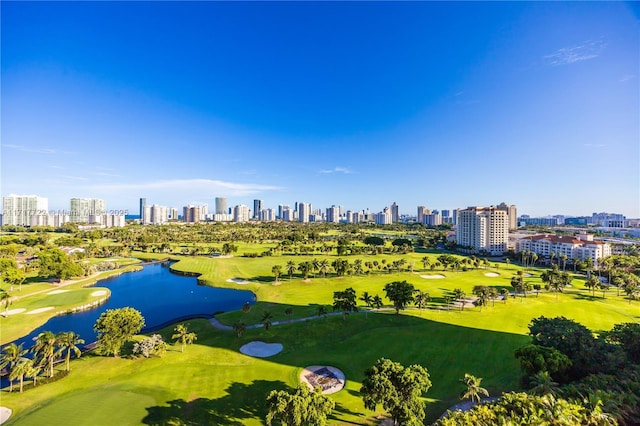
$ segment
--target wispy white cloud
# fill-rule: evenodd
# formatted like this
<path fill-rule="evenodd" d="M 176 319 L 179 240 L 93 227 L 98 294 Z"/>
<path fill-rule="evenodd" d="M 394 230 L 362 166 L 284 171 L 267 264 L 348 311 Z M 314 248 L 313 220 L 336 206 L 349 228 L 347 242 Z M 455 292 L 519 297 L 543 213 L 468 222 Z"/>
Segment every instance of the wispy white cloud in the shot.
<path fill-rule="evenodd" d="M 605 144 L 597 144 L 587 143 L 582 145 L 585 147 L 590 148 L 600 148 L 608 146 Z"/>
<path fill-rule="evenodd" d="M 52 169 L 63 170 L 64 168 L 64 167 L 56 165 L 49 165 L 48 167 Z"/>
<path fill-rule="evenodd" d="M 624 74 L 619 80 L 619 82 L 625 82 L 631 80 L 636 76 L 632 74 Z"/>
<path fill-rule="evenodd" d="M 277 186 L 248 183 L 238 183 L 207 179 L 175 179 L 141 183 L 125 183 L 119 184 L 97 185 L 93 186 L 94 189 L 108 191 L 135 191 L 140 192 L 144 191 L 167 190 L 176 191 L 181 190 L 189 192 L 222 192 L 231 196 L 242 196 L 255 194 L 267 191 L 280 191 L 284 189 Z"/>
<path fill-rule="evenodd" d="M 115 174 L 111 173 L 103 172 L 96 172 L 92 174 L 96 176 L 107 177 L 122 177 L 122 175 Z"/>
<path fill-rule="evenodd" d="M 543 57 L 543 58 L 547 64 L 553 66 L 566 65 L 590 59 L 597 58 L 607 45 L 599 39 L 595 41 L 588 41 L 576 46 L 561 48 L 550 54 Z"/>
<path fill-rule="evenodd" d="M 9 144 L 2 144 L 2 148 L 14 149 L 19 151 L 32 153 L 49 154 L 56 154 L 57 152 L 56 150 L 47 148 L 36 148 L 23 146 L 19 145 Z"/>
<path fill-rule="evenodd" d="M 339 173 L 347 174 L 351 174 L 354 172 L 349 169 L 345 167 L 335 167 L 332 169 L 325 169 L 320 171 L 320 173 L 324 174 Z"/>
<path fill-rule="evenodd" d="M 67 179 L 78 181 L 87 181 L 88 179 L 89 178 L 79 176 L 65 175 L 64 175 L 60 177 Z"/>

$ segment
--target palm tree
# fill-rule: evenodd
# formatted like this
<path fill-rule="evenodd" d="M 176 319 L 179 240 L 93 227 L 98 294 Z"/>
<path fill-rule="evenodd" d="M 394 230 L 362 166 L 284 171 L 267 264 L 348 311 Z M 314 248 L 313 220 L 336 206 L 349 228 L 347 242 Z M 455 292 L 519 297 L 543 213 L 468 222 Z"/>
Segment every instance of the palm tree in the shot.
<path fill-rule="evenodd" d="M 265 311 L 262 316 L 261 321 L 266 331 L 267 330 L 268 331 L 272 324 L 272 321 L 273 317 L 270 311 Z"/>
<path fill-rule="evenodd" d="M 466 385 L 466 390 L 461 393 L 460 399 L 469 399 L 473 402 L 477 401 L 478 402 L 481 400 L 480 395 L 489 396 L 488 390 L 480 386 L 482 378 L 478 378 L 465 372 L 465 377 L 459 380 Z"/>
<path fill-rule="evenodd" d="M 327 313 L 326 307 L 324 305 L 320 305 L 318 308 L 318 317 L 326 317 Z"/>
<path fill-rule="evenodd" d="M 274 275 L 275 279 L 275 282 L 278 282 L 278 280 L 282 273 L 282 267 L 279 265 L 274 265 L 271 270 L 271 271 Z"/>
<path fill-rule="evenodd" d="M 382 298 L 378 295 L 375 295 L 373 298 L 372 303 L 372 307 L 375 309 L 379 309 L 383 307 L 384 306 Z"/>
<path fill-rule="evenodd" d="M 553 381 L 548 371 L 541 371 L 532 376 L 531 381 L 532 388 L 530 390 L 531 393 L 535 395 L 541 395 L 539 396 L 550 394 L 554 396 L 558 396 L 556 390 L 559 385 L 557 382 Z"/>
<path fill-rule="evenodd" d="M 370 308 L 372 305 L 373 298 L 372 297 L 369 293 L 365 291 L 361 297 L 358 299 L 364 302 L 367 308 Z M 369 309 L 365 310 L 365 319 L 368 319 L 368 310 Z"/>
<path fill-rule="evenodd" d="M 455 289 L 454 290 L 454 297 L 457 301 L 461 301 L 461 311 L 464 310 L 465 300 L 464 300 L 466 295 L 464 291 L 462 289 L 458 288 L 457 288 Z"/>
<path fill-rule="evenodd" d="M 509 267 L 511 262 L 510 258 L 506 257 L 508 258 L 505 258 L 505 262 L 507 266 L 508 269 Z"/>
<path fill-rule="evenodd" d="M 33 380 L 33 386 L 35 387 L 37 382 L 37 378 L 40 373 L 41 373 L 42 369 L 38 366 L 34 364 L 33 359 L 29 364 L 29 368 L 25 375 L 28 378 L 32 378 Z"/>
<path fill-rule="evenodd" d="M 26 355 L 28 351 L 23 349 L 23 344 L 17 345 L 14 343 L 10 343 L 2 348 L 2 352 L 0 354 L 0 369 L 7 368 L 10 374 L 15 366 L 19 363 L 28 359 L 23 355 Z M 10 386 L 10 391 L 12 391 L 12 379 L 9 380 Z"/>
<path fill-rule="evenodd" d="M 329 261 L 327 259 L 323 259 L 319 264 L 319 270 L 323 275 L 324 278 L 326 278 L 327 273 L 329 269 L 330 265 Z"/>
<path fill-rule="evenodd" d="M 189 332 L 187 326 L 183 324 L 179 324 L 174 329 L 175 333 L 170 337 L 177 342 L 181 342 L 181 352 L 184 352 L 185 345 L 191 344 L 197 339 L 197 335 L 193 332 Z"/>
<path fill-rule="evenodd" d="M 415 305 L 419 308 L 419 309 L 421 313 L 422 309 L 426 307 L 429 300 L 430 300 L 430 296 L 428 293 L 418 290 L 415 295 L 414 300 Z"/>
<path fill-rule="evenodd" d="M 294 262 L 290 260 L 290 261 L 287 262 L 286 267 L 287 272 L 291 281 L 292 277 L 292 276 L 295 271 L 296 267 L 295 262 Z"/>
<path fill-rule="evenodd" d="M 54 361 L 56 354 L 56 344 L 57 346 L 56 336 L 50 331 L 46 331 L 41 333 L 37 336 L 35 344 L 31 349 L 35 357 L 38 361 L 37 364 L 43 366 L 47 366 L 49 373 L 49 377 L 53 377 L 54 373 Z"/>
<path fill-rule="evenodd" d="M 4 305 L 5 313 L 4 311 L 4 316 L 7 317 L 8 315 L 8 308 L 11 304 L 12 303 L 12 299 L 9 293 L 5 291 L 0 291 L 0 305 Z"/>
<path fill-rule="evenodd" d="M 24 392 L 23 391 L 23 384 L 25 375 L 29 372 L 29 368 L 32 360 L 25 358 L 17 363 L 11 370 L 9 377 L 9 381 L 11 382 L 14 380 L 19 379 L 20 383 L 20 393 Z"/>
<path fill-rule="evenodd" d="M 509 290 L 505 288 L 501 288 L 500 290 L 500 294 L 502 295 L 505 305 L 508 298 L 509 294 Z"/>
<path fill-rule="evenodd" d="M 239 321 L 239 322 L 234 323 L 233 328 L 234 332 L 235 332 L 237 337 L 239 338 L 246 330 L 246 326 L 244 322 Z"/>
<path fill-rule="evenodd" d="M 68 332 L 60 332 L 55 336 L 56 342 L 59 347 L 59 353 L 62 354 L 66 349 L 66 355 L 65 359 L 66 371 L 70 371 L 70 361 L 71 353 L 74 353 L 76 357 L 80 357 L 82 352 L 77 346 L 86 343 L 79 335 L 72 331 Z"/>
<path fill-rule="evenodd" d="M 585 283 L 585 287 L 586 287 L 592 291 L 592 296 L 595 297 L 595 291 L 598 286 L 599 286 L 600 282 L 595 276 L 591 276 Z"/>
<path fill-rule="evenodd" d="M 286 307 L 284 311 L 285 315 L 287 315 L 290 319 L 293 313 L 293 308 L 291 307 Z"/>
<path fill-rule="evenodd" d="M 421 261 L 423 265 L 423 268 L 425 271 L 430 264 L 430 260 L 429 257 L 425 256 L 421 259 Z"/>

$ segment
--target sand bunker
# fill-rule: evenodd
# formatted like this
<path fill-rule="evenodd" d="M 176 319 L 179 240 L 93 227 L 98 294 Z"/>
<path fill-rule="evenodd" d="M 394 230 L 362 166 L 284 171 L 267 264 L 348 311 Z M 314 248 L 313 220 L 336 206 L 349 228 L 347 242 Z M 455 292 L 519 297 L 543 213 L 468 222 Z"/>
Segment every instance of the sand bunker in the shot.
<path fill-rule="evenodd" d="M 68 290 L 53 290 L 55 291 L 51 291 L 47 293 L 47 295 L 51 295 L 63 293 L 70 291 Z"/>
<path fill-rule="evenodd" d="M 230 282 L 238 284 L 249 284 L 249 281 L 247 281 L 243 279 L 239 278 L 231 278 L 226 280 L 228 282 Z"/>
<path fill-rule="evenodd" d="M 300 380 L 306 383 L 312 390 L 317 386 L 321 386 L 323 394 L 331 394 L 342 390 L 345 384 L 345 376 L 343 372 L 337 368 L 330 366 L 314 365 L 304 368 L 300 375 Z"/>
<path fill-rule="evenodd" d="M 28 312 L 26 313 L 28 314 L 36 314 L 54 309 L 54 307 L 50 306 L 48 307 L 39 308 Z"/>
<path fill-rule="evenodd" d="M 282 351 L 283 349 L 283 345 L 279 343 L 267 343 L 260 341 L 254 341 L 244 345 L 240 348 L 240 352 L 246 355 L 250 356 L 263 358 L 272 356 Z"/>
<path fill-rule="evenodd" d="M 93 292 L 92 291 L 91 296 L 102 296 L 107 294 L 107 291 L 105 290 L 97 290 Z"/>
<path fill-rule="evenodd" d="M 524 273 L 523 276 L 526 277 L 531 277 L 532 275 L 528 273 Z"/>
<path fill-rule="evenodd" d="M 1 424 L 7 421 L 10 417 L 12 413 L 12 410 L 6 407 L 0 407 L 0 424 Z"/>
<path fill-rule="evenodd" d="M 445 277 L 446 276 L 439 274 L 435 274 L 437 275 L 420 275 L 421 278 L 428 279 L 444 279 Z"/>
<path fill-rule="evenodd" d="M 18 314 L 26 311 L 26 309 L 24 308 L 15 308 L 17 309 L 12 309 L 2 313 L 2 315 L 6 316 Z"/>
<path fill-rule="evenodd" d="M 492 272 L 487 273 L 483 274 L 488 277 L 499 277 L 500 275 L 500 274 Z"/>

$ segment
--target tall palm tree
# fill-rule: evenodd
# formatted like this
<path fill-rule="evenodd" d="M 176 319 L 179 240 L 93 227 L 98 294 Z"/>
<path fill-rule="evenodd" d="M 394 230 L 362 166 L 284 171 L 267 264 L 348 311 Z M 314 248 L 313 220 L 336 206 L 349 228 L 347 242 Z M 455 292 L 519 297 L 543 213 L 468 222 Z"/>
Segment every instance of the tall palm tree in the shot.
<path fill-rule="evenodd" d="M 270 311 L 265 311 L 262 316 L 261 321 L 266 331 L 267 330 L 268 331 L 272 324 L 273 315 L 272 315 Z"/>
<path fill-rule="evenodd" d="M 175 333 L 170 337 L 177 342 L 181 342 L 181 352 L 184 352 L 185 346 L 192 343 L 197 339 L 197 335 L 193 332 L 189 332 L 187 326 L 183 324 L 179 324 L 174 329 Z"/>
<path fill-rule="evenodd" d="M 246 331 L 246 326 L 244 322 L 239 321 L 239 322 L 234 323 L 233 328 L 233 329 L 235 333 L 238 338 Z"/>
<path fill-rule="evenodd" d="M 23 384 L 25 375 L 29 372 L 30 365 L 33 361 L 25 358 L 16 364 L 11 370 L 9 377 L 10 382 L 15 381 L 13 380 L 19 379 L 20 385 L 20 393 L 24 392 L 23 391 Z"/>
<path fill-rule="evenodd" d="M 504 301 L 505 305 L 508 298 L 509 294 L 509 290 L 505 288 L 501 288 L 500 290 L 500 294 L 501 294 L 503 298 L 503 303 Z"/>
<path fill-rule="evenodd" d="M 430 260 L 429 257 L 425 256 L 421 259 L 421 261 L 423 265 L 423 268 L 425 271 L 430 264 Z"/>
<path fill-rule="evenodd" d="M 454 288 L 454 297 L 456 300 L 461 302 L 461 311 L 464 310 L 465 300 L 465 296 L 466 296 L 465 292 L 461 289 L 460 288 L 456 288 L 455 290 Z"/>
<path fill-rule="evenodd" d="M 379 309 L 383 307 L 384 305 L 382 298 L 378 295 L 375 295 L 372 300 L 372 307 L 375 309 Z"/>
<path fill-rule="evenodd" d="M 296 267 L 295 262 L 294 262 L 290 260 L 290 261 L 287 262 L 286 267 L 287 272 L 291 281 L 292 277 L 292 276 L 295 271 Z"/>
<path fill-rule="evenodd" d="M 274 275 L 275 279 L 275 283 L 276 281 L 277 283 L 280 276 L 282 273 L 282 267 L 279 265 L 274 265 L 271 270 L 271 271 Z"/>
<path fill-rule="evenodd" d="M 54 373 L 53 365 L 56 354 L 56 348 L 57 344 L 56 337 L 51 331 L 46 331 L 41 333 L 37 336 L 35 344 L 31 349 L 37 361 L 38 365 L 46 366 L 49 371 L 49 377 L 53 377 Z"/>
<path fill-rule="evenodd" d="M 23 355 L 26 355 L 28 351 L 23 349 L 23 344 L 17 345 L 14 343 L 10 343 L 2 348 L 2 352 L 0 354 L 0 370 L 6 367 L 10 374 L 12 370 L 18 363 L 28 359 Z M 10 378 L 9 382 L 10 386 L 10 391 L 12 391 L 13 382 Z"/>
<path fill-rule="evenodd" d="M 59 353 L 62 354 L 66 349 L 65 363 L 66 367 L 66 371 L 70 371 L 70 359 L 72 351 L 76 357 L 80 357 L 82 352 L 77 346 L 86 343 L 79 335 L 72 331 L 68 332 L 60 332 L 55 336 L 56 342 L 59 347 Z"/>
<path fill-rule="evenodd" d="M 429 300 L 430 300 L 430 296 L 428 293 L 418 290 L 415 295 L 414 300 L 415 305 L 419 308 L 419 309 L 421 313 L 422 309 L 426 307 Z"/>
<path fill-rule="evenodd" d="M 530 392 L 535 395 L 541 395 L 539 396 L 550 394 L 557 397 L 557 389 L 559 385 L 557 382 L 553 381 L 548 371 L 540 371 L 534 375 L 531 379 L 531 385 L 533 386 Z"/>
<path fill-rule="evenodd" d="M 466 390 L 463 391 L 460 396 L 460 399 L 469 399 L 473 402 L 479 402 L 481 398 L 480 395 L 489 396 L 488 390 L 480 386 L 482 378 L 478 378 L 465 372 L 465 377 L 459 380 L 466 385 Z"/>
<path fill-rule="evenodd" d="M 9 293 L 5 291 L 0 291 L 0 305 L 4 305 L 5 313 L 4 311 L 4 316 L 7 317 L 8 315 L 8 308 L 11 304 L 12 303 L 12 299 Z"/>
<path fill-rule="evenodd" d="M 319 270 L 323 275 L 324 278 L 326 278 L 327 273 L 329 269 L 330 265 L 329 261 L 326 259 L 324 259 L 320 261 L 319 266 Z"/>
<path fill-rule="evenodd" d="M 595 297 L 595 291 L 598 286 L 599 286 L 600 282 L 595 276 L 591 276 L 585 283 L 585 287 L 586 287 L 592 291 L 592 296 Z"/>
<path fill-rule="evenodd" d="M 37 382 L 37 378 L 40 373 L 41 373 L 42 369 L 38 366 L 36 366 L 32 359 L 29 364 L 29 368 L 25 375 L 25 377 L 34 379 L 33 380 L 33 386 L 35 387 Z"/>

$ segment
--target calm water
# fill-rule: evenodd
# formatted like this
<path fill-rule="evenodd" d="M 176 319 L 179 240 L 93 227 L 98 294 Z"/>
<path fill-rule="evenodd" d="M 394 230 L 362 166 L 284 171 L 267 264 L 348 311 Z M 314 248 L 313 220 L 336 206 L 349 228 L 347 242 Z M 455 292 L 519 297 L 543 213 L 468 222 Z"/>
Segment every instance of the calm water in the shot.
<path fill-rule="evenodd" d="M 63 331 L 75 331 L 87 344 L 96 340 L 96 334 L 93 330 L 93 326 L 101 313 L 108 309 L 132 307 L 140 311 L 145 319 L 146 331 L 180 318 L 193 315 L 210 316 L 215 313 L 241 309 L 244 303 L 248 302 L 254 304 L 256 295 L 249 291 L 216 288 L 198 285 L 196 277 L 187 277 L 170 272 L 168 265 L 160 264 L 145 265 L 142 271 L 127 273 L 98 282 L 97 287 L 108 287 L 111 291 L 111 297 L 106 303 L 91 310 L 52 318 L 45 324 L 28 335 L 16 341 L 17 344 L 24 342 L 25 349 L 33 345 L 33 340 L 40 332 L 49 331 L 56 333 Z"/>

